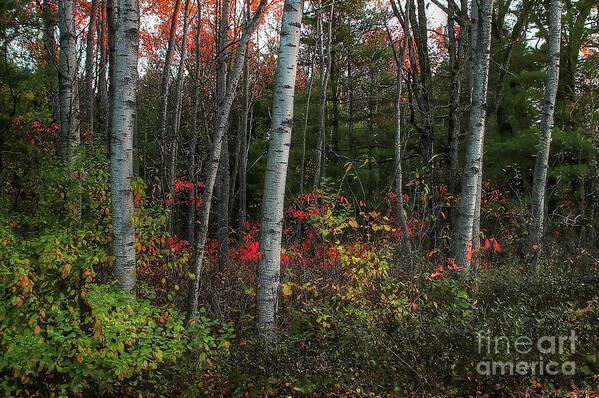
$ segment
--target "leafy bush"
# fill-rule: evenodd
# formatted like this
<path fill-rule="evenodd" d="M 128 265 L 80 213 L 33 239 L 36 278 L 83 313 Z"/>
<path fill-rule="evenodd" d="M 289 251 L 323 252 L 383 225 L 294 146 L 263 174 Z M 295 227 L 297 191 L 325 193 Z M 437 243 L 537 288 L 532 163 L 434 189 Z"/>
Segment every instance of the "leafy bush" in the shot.
<path fill-rule="evenodd" d="M 98 394 L 130 395 L 138 391 L 175 391 L 184 387 L 173 383 L 178 372 L 199 372 L 204 367 L 213 366 L 212 358 L 229 345 L 228 340 L 232 337 L 230 326 L 202 317 L 185 331 L 182 315 L 174 308 L 152 305 L 148 299 L 134 299 L 123 293 L 113 284 L 90 283 L 95 275 L 94 266 L 109 260 L 107 254 L 96 242 L 92 233 L 79 231 L 72 236 L 65 231 L 48 231 L 32 241 L 17 240 L 10 226 L 1 226 L 0 234 L 0 349 L 3 353 L 0 363 L 0 390 L 4 396 L 30 396 L 36 394 L 49 394 L 59 396 Z"/>

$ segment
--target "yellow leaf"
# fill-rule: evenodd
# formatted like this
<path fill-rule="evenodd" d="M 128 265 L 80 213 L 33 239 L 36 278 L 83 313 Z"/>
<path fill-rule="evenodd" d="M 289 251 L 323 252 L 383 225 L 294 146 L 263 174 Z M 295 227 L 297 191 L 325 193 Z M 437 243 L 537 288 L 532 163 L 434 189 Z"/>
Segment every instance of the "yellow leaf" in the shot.
<path fill-rule="evenodd" d="M 284 296 L 290 296 L 292 293 L 292 286 L 288 283 L 284 283 L 286 284 L 282 284 L 282 292 Z"/>

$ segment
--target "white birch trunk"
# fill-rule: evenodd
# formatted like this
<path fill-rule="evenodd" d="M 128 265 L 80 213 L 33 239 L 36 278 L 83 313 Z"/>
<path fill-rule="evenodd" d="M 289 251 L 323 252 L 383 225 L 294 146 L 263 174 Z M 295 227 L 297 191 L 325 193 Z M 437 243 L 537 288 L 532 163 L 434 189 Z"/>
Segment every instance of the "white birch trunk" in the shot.
<path fill-rule="evenodd" d="M 114 98 L 112 106 L 111 185 L 113 238 L 114 272 L 121 288 L 135 296 L 136 268 L 134 242 L 135 229 L 131 220 L 134 208 L 131 182 L 133 175 L 133 140 L 135 128 L 136 93 L 137 79 L 139 10 L 137 0 L 118 0 L 118 18 L 116 36 L 116 54 Z"/>
<path fill-rule="evenodd" d="M 303 6 L 303 0 L 286 0 L 284 6 L 274 91 L 271 133 L 265 178 L 260 239 L 260 250 L 262 255 L 257 272 L 257 290 L 256 301 L 258 333 L 267 341 L 272 335 L 278 304 L 278 294 L 280 279 L 280 257 L 285 187 L 293 121 L 293 106 L 299 44 Z"/>
<path fill-rule="evenodd" d="M 60 48 L 58 77 L 59 85 L 59 112 L 60 126 L 59 155 L 61 160 L 67 167 L 69 175 L 72 173 L 72 164 L 74 160 L 74 152 L 80 141 L 78 125 L 79 109 L 77 90 L 77 63 L 74 4 L 73 0 L 61 0 L 58 2 L 59 34 L 59 44 Z"/>
<path fill-rule="evenodd" d="M 561 0 L 552 0 L 549 12 L 549 30 L 547 75 L 544 93 L 544 98 L 537 150 L 537 154 L 534 172 L 531 203 L 532 219 L 530 234 L 533 252 L 539 253 L 542 247 L 545 207 L 545 194 L 547 174 L 551 140 L 551 133 L 559 76 L 561 29 Z M 538 272 L 538 256 L 536 256 L 535 267 Z"/>
<path fill-rule="evenodd" d="M 469 252 L 472 248 L 473 234 L 473 228 L 476 210 L 476 202 L 480 200 L 478 193 L 480 189 L 479 182 L 482 171 L 483 148 L 486 119 L 486 106 L 489 64 L 491 29 L 491 19 L 493 7 L 493 0 L 481 0 L 478 9 L 478 26 L 472 31 L 477 33 L 472 39 L 476 46 L 472 48 L 472 74 L 471 101 L 468 139 L 462 185 L 462 192 L 456 234 L 455 261 L 458 266 L 463 267 L 463 277 L 467 279 L 473 276 L 476 269 L 468 259 Z"/>

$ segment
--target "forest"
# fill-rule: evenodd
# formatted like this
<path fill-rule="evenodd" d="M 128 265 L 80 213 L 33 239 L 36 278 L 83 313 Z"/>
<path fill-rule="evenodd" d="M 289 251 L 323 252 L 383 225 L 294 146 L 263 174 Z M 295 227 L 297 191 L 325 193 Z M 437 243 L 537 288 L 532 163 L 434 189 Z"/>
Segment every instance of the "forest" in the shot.
<path fill-rule="evenodd" d="M 0 397 L 599 397 L 599 3 L 595 0 L 1 0 L 0 15 Z"/>

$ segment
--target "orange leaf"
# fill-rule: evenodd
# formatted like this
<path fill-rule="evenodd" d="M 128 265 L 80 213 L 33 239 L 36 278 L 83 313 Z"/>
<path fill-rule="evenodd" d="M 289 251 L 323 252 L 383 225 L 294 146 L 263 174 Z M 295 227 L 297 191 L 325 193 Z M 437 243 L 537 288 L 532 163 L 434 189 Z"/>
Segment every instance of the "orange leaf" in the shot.
<path fill-rule="evenodd" d="M 487 239 L 485 239 L 485 248 L 488 249 L 490 248 L 490 241 Z"/>

